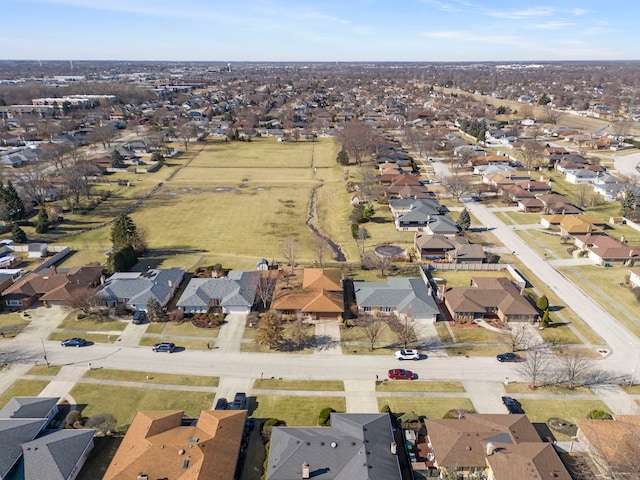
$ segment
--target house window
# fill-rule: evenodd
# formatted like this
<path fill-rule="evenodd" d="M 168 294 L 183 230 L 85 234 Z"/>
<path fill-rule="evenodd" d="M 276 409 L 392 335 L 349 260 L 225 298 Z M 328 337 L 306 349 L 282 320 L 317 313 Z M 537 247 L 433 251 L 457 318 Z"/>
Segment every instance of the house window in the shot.
<path fill-rule="evenodd" d="M 213 298 L 211 301 L 211 305 L 214 306 L 220 306 L 221 304 L 221 299 L 219 298 Z"/>
<path fill-rule="evenodd" d="M 6 302 L 8 306 L 22 306 L 22 302 L 18 300 L 7 300 Z"/>

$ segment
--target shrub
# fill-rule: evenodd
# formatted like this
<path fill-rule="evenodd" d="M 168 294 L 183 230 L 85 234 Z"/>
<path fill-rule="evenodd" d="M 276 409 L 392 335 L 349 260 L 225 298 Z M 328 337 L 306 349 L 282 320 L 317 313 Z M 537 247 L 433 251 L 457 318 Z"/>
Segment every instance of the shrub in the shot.
<path fill-rule="evenodd" d="M 333 408 L 329 407 L 324 407 L 320 412 L 318 419 L 318 425 L 323 426 L 330 426 L 330 414 L 336 411 Z"/>
<path fill-rule="evenodd" d="M 384 404 L 380 409 L 380 413 L 391 413 L 391 410 L 389 405 L 388 404 Z"/>
<path fill-rule="evenodd" d="M 357 239 L 358 236 L 359 226 L 357 223 L 352 223 L 351 226 L 351 233 L 353 238 L 356 239 Z"/>
<path fill-rule="evenodd" d="M 262 425 L 262 430 L 261 428 L 262 433 L 268 434 L 272 433 L 271 432 L 272 427 L 281 424 L 281 420 L 280 420 L 276 418 L 270 418 L 265 421 Z"/>
<path fill-rule="evenodd" d="M 87 317 L 87 314 L 83 313 L 78 313 L 77 318 L 77 320 L 81 320 Z"/>
<path fill-rule="evenodd" d="M 613 418 L 611 414 L 605 411 L 597 409 L 594 409 L 589 412 L 587 416 L 588 419 L 599 420 L 612 420 Z"/>
<path fill-rule="evenodd" d="M 91 416 L 85 423 L 86 428 L 94 428 L 105 433 L 109 433 L 116 426 L 117 422 L 116 418 L 112 415 L 108 413 L 102 413 L 94 415 L 92 418 Z"/>
<path fill-rule="evenodd" d="M 80 411 L 76 410 L 71 410 L 67 415 L 65 420 L 67 425 L 70 425 L 75 426 L 76 422 L 77 422 L 81 419 L 81 415 Z"/>

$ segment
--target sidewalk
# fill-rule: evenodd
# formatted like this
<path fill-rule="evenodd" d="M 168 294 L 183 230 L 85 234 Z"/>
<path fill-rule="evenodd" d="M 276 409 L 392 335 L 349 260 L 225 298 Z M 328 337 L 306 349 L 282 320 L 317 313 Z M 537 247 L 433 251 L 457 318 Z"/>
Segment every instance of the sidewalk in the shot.
<path fill-rule="evenodd" d="M 40 392 L 39 397 L 60 397 L 61 400 L 66 400 L 71 405 L 76 405 L 76 401 L 69 393 L 76 383 L 84 374 L 87 370 L 88 367 L 72 365 L 70 366 L 63 366 L 56 377 Z"/>

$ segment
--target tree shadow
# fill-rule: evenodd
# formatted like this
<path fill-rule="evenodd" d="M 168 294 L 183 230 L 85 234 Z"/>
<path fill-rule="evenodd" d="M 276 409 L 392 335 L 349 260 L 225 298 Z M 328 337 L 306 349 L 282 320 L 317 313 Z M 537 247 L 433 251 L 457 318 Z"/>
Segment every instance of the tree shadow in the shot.
<path fill-rule="evenodd" d="M 313 346 L 316 349 L 321 351 L 336 347 L 341 343 L 337 340 L 328 335 L 317 335 L 309 342 L 309 346 Z"/>

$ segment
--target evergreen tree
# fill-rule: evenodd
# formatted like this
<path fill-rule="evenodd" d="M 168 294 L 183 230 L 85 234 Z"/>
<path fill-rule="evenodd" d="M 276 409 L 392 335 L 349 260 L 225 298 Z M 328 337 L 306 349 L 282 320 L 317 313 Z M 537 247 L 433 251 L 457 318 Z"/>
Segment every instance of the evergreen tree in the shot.
<path fill-rule="evenodd" d="M 134 250 L 130 245 L 116 251 L 110 255 L 107 261 L 107 269 L 112 273 L 127 271 L 135 265 L 137 261 L 137 256 Z"/>
<path fill-rule="evenodd" d="M 118 251 L 126 247 L 133 246 L 136 240 L 137 232 L 136 226 L 131 218 L 125 214 L 120 214 L 115 220 L 112 226 L 111 233 L 111 238 L 114 250 Z"/>
<path fill-rule="evenodd" d="M 124 160 L 121 154 L 115 149 L 114 149 L 111 154 L 111 167 L 116 168 L 121 168 L 125 166 Z"/>
<path fill-rule="evenodd" d="M 541 323 L 542 327 L 547 328 L 549 325 L 549 309 L 545 310 L 543 316 L 541 320 Z"/>
<path fill-rule="evenodd" d="M 2 210 L 2 220 L 13 222 L 25 218 L 26 214 L 25 206 L 23 201 L 17 192 L 11 181 L 8 181 L 6 185 L 1 185 L 0 198 L 4 206 Z"/>
<path fill-rule="evenodd" d="M 50 226 L 49 221 L 48 214 L 45 208 L 43 206 L 39 211 L 37 218 L 36 229 L 35 227 L 36 233 L 42 234 L 48 232 Z"/>
<path fill-rule="evenodd" d="M 282 321 L 279 315 L 272 311 L 267 312 L 260 318 L 257 329 L 257 334 L 255 338 L 255 342 L 262 345 L 266 345 L 270 348 L 277 347 L 284 339 L 284 326 L 282 325 Z"/>
<path fill-rule="evenodd" d="M 151 161 L 153 162 L 157 162 L 162 163 L 165 161 L 165 157 L 159 152 L 154 152 L 151 157 Z"/>
<path fill-rule="evenodd" d="M 336 158 L 337 163 L 341 165 L 348 165 L 349 163 L 349 157 L 344 147 L 344 145 L 341 150 L 339 152 Z"/>
<path fill-rule="evenodd" d="M 465 208 L 460 213 L 458 220 L 458 224 L 463 231 L 467 231 L 470 227 L 471 221 L 471 219 L 469 211 Z"/>
<path fill-rule="evenodd" d="M 540 297 L 539 297 L 536 303 L 537 308 L 542 311 L 545 311 L 549 309 L 549 303 L 548 298 L 544 295 Z"/>
<path fill-rule="evenodd" d="M 633 216 L 636 208 L 636 198 L 634 190 L 628 187 L 624 190 L 621 202 L 621 208 L 620 212 L 622 216 L 627 217 Z"/>
<path fill-rule="evenodd" d="M 165 318 L 165 313 L 161 305 L 155 297 L 149 297 L 146 306 L 147 310 L 147 314 L 150 322 L 162 322 Z"/>
<path fill-rule="evenodd" d="M 362 217 L 364 221 L 369 221 L 375 214 L 375 210 L 374 205 L 370 204 L 366 206 L 365 206 L 362 211 Z"/>
<path fill-rule="evenodd" d="M 12 233 L 12 238 L 15 243 L 22 244 L 27 243 L 27 237 L 24 231 L 18 225 L 14 225 L 14 226 L 11 233 Z"/>

